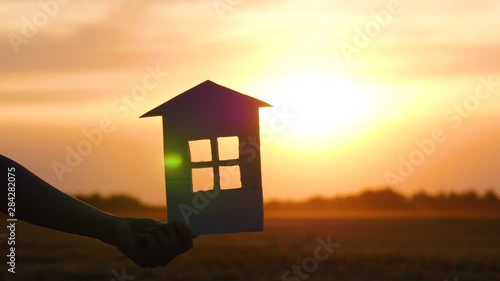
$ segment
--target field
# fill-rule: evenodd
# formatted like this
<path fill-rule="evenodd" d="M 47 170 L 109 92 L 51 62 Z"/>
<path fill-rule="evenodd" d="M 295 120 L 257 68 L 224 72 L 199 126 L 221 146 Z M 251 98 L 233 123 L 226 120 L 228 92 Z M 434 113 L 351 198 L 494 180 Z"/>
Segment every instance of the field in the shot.
<path fill-rule="evenodd" d="M 116 281 L 129 280 L 243 280 L 247 281 L 256 280 L 360 280 L 430 280 L 434 281 L 455 280 L 500 280 L 500 220 L 486 219 L 425 220 L 379 219 L 268 219 L 266 223 L 266 231 L 262 233 L 231 235 L 205 236 L 196 238 L 193 250 L 175 260 L 165 268 L 146 270 L 137 267 L 113 248 L 94 240 L 65 234 L 20 223 L 16 229 L 17 239 L 16 275 L 8 273 L 3 265 L 0 280 L 112 280 Z M 314 258 L 315 249 L 320 245 L 319 239 L 326 239 L 341 245 L 330 254 L 325 250 L 320 251 L 323 262 Z M 292 269 L 293 265 L 306 266 L 310 274 L 302 268 L 300 275 L 290 273 L 283 278 L 283 274 Z M 2 241 L 2 260 L 5 260 L 6 242 Z M 124 272 L 126 276 L 120 277 Z"/>

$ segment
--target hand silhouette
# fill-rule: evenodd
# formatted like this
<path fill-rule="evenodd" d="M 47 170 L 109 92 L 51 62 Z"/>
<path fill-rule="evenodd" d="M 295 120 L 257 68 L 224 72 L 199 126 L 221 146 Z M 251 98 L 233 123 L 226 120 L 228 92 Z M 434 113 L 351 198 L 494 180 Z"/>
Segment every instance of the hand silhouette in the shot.
<path fill-rule="evenodd" d="M 115 238 L 107 243 L 117 247 L 121 252 L 133 261 L 139 266 L 149 268 L 167 265 L 175 257 L 189 250 L 193 247 L 193 243 L 192 236 L 189 230 L 185 225 L 176 223 L 170 224 L 165 224 L 153 219 L 145 218 L 118 218 L 115 220 L 114 233 Z"/>
<path fill-rule="evenodd" d="M 148 218 L 123 218 L 106 213 L 75 198 L 62 192 L 37 176 L 18 163 L 0 154 L 0 171 L 8 172 L 10 177 L 15 179 L 15 183 L 10 188 L 15 189 L 16 199 L 16 218 L 32 224 L 51 229 L 97 239 L 116 247 L 124 254 L 138 265 L 142 267 L 155 267 L 167 265 L 173 258 L 187 251 L 193 247 L 192 237 L 188 228 L 182 224 L 167 224 Z M 8 199 L 8 188 L 0 188 L 0 198 Z M 0 212 L 8 214 L 7 204 L 0 204 Z"/>

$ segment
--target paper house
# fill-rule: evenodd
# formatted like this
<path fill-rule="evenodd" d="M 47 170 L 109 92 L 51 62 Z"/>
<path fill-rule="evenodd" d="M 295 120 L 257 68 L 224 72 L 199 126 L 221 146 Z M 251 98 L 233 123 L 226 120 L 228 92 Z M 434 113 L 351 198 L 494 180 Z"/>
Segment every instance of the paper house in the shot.
<path fill-rule="evenodd" d="M 211 81 L 207 80 L 146 113 L 140 117 L 162 116 L 163 121 L 164 147 L 164 163 L 166 186 L 168 222 L 181 222 L 187 225 L 195 235 L 263 231 L 263 207 L 259 123 L 259 108 L 271 106 L 269 104 L 219 85 Z"/>

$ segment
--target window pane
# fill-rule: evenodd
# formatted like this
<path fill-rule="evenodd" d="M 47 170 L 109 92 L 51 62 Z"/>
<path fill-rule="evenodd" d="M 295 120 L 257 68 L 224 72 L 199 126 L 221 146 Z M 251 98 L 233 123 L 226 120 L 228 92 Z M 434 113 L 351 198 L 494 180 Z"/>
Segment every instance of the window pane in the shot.
<path fill-rule="evenodd" d="M 211 144 L 210 140 L 206 139 L 207 140 L 203 140 L 189 141 L 190 152 L 191 156 L 191 162 L 205 162 L 212 161 Z"/>
<path fill-rule="evenodd" d="M 196 169 L 192 169 L 192 174 L 193 192 L 213 190 L 214 182 L 213 168 L 198 168 Z"/>
<path fill-rule="evenodd" d="M 219 159 L 222 160 L 226 160 L 239 159 L 239 141 L 238 137 L 234 136 L 236 137 L 221 137 L 217 139 L 219 152 Z"/>
<path fill-rule="evenodd" d="M 243 187 L 242 186 L 241 180 L 240 167 L 239 166 L 220 166 L 220 180 L 221 190 L 234 189 Z"/>

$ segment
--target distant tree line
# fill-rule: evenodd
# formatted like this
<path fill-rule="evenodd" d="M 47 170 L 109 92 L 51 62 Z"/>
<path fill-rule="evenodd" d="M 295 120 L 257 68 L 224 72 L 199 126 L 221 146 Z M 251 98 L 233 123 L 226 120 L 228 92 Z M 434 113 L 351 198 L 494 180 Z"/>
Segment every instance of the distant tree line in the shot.
<path fill-rule="evenodd" d="M 390 211 L 410 214 L 432 214 L 483 215 L 493 215 L 500 216 L 500 200 L 494 192 L 490 191 L 481 196 L 472 191 L 461 193 L 440 194 L 432 196 L 424 192 L 417 193 L 410 197 L 406 197 L 387 187 L 375 191 L 371 190 L 367 190 L 357 195 L 341 196 L 330 198 L 317 197 L 301 202 L 286 202 L 274 201 L 266 204 L 267 210 L 274 211 L 284 210 L 295 211 L 362 211 Z"/>
<path fill-rule="evenodd" d="M 367 190 L 357 195 L 339 196 L 329 198 L 317 197 L 302 201 L 272 201 L 265 204 L 266 212 L 284 212 L 292 214 L 298 212 L 319 212 L 337 214 L 352 212 L 396 212 L 400 214 L 415 215 L 421 214 L 436 215 L 444 214 L 466 216 L 500 216 L 500 199 L 492 190 L 480 196 L 474 191 L 459 193 L 440 194 L 433 196 L 423 192 L 417 193 L 410 197 L 406 197 L 388 187 L 375 190 Z M 90 195 L 76 195 L 78 199 L 103 210 L 126 210 L 130 211 L 139 210 L 156 210 L 164 208 L 164 206 L 154 206 L 146 205 L 136 198 L 128 195 L 112 195 L 107 197 L 97 194 Z"/>
<path fill-rule="evenodd" d="M 95 193 L 90 195 L 76 195 L 75 197 L 80 200 L 85 202 L 88 204 L 100 209 L 107 210 L 124 210 L 128 209 L 133 210 L 140 209 L 153 208 L 144 204 L 136 198 L 129 195 L 119 194 L 120 195 L 103 196 L 99 194 Z"/>

